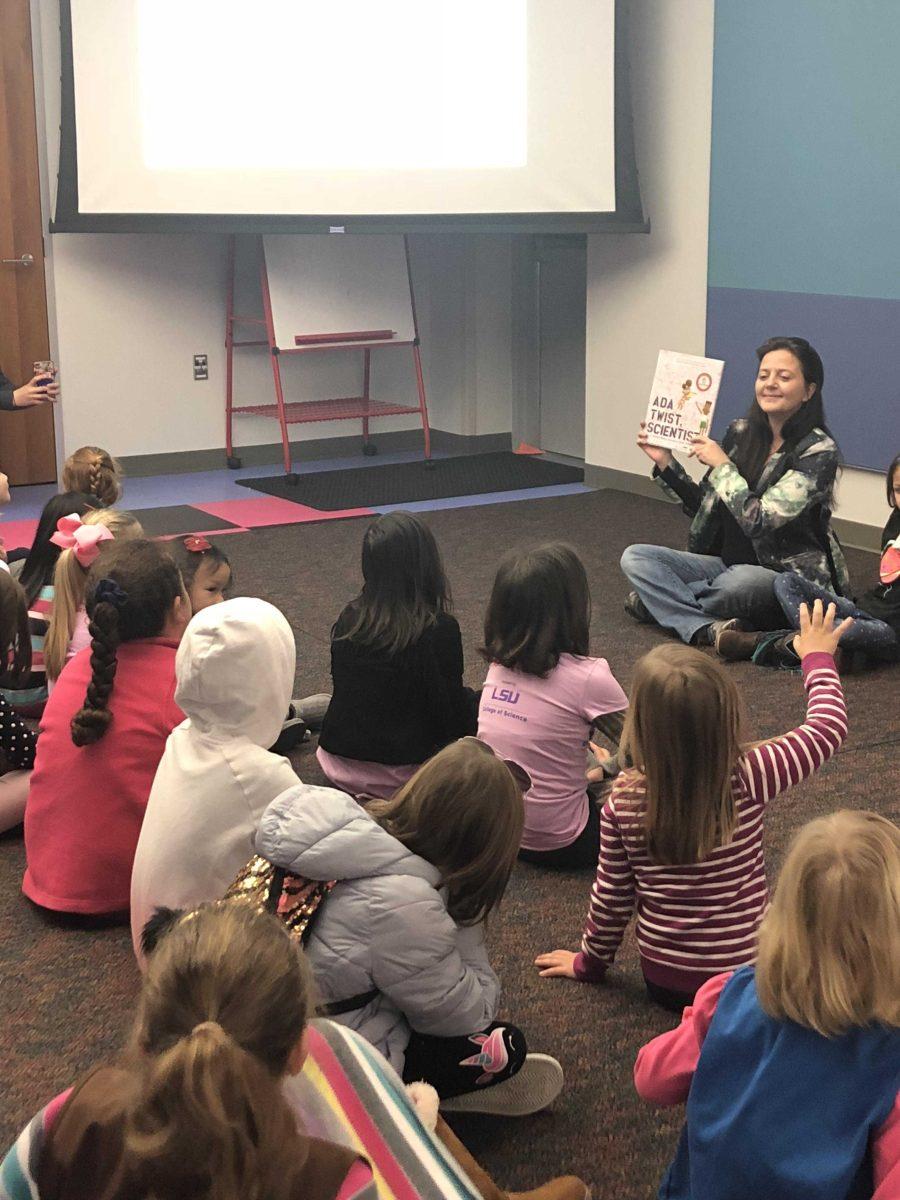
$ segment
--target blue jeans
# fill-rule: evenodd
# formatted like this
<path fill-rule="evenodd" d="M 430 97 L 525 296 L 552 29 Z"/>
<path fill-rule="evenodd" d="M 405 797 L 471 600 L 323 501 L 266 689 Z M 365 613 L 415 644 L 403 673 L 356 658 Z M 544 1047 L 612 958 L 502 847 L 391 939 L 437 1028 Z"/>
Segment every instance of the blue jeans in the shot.
<path fill-rule="evenodd" d="M 855 625 L 842 636 L 840 647 L 850 652 L 863 652 L 875 660 L 896 661 L 900 655 L 897 634 L 890 625 L 873 617 L 846 598 L 840 597 L 794 573 L 787 572 L 777 576 L 774 586 L 775 595 L 791 628 L 799 630 L 799 608 L 802 603 L 812 605 L 816 599 L 821 599 L 824 606 L 835 603 L 838 618 L 854 617 Z"/>
<path fill-rule="evenodd" d="M 699 630 L 716 620 L 741 618 L 756 630 L 780 629 L 784 624 L 783 614 L 774 594 L 773 584 L 778 576 L 777 572 L 755 565 L 739 565 L 728 567 L 719 557 L 687 553 L 653 545 L 637 544 L 626 548 L 621 559 L 621 568 L 648 610 L 659 625 L 676 633 L 688 645 Z"/>

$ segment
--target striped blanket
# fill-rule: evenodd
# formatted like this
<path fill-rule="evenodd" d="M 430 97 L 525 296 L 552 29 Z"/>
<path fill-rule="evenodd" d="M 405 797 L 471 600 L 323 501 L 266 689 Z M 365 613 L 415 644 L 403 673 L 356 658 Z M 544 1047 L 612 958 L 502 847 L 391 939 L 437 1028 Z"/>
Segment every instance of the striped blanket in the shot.
<path fill-rule="evenodd" d="M 308 1034 L 309 1054 L 301 1074 L 286 1081 L 285 1093 L 307 1133 L 354 1149 L 371 1163 L 379 1200 L 480 1200 L 479 1193 L 441 1143 L 424 1127 L 400 1079 L 380 1054 L 351 1029 L 330 1021 L 316 1020 L 310 1023 Z M 46 1135 L 68 1096 L 68 1091 L 57 1097 L 30 1121 L 0 1165 L 0 1200 L 40 1200 L 34 1179 Z"/>

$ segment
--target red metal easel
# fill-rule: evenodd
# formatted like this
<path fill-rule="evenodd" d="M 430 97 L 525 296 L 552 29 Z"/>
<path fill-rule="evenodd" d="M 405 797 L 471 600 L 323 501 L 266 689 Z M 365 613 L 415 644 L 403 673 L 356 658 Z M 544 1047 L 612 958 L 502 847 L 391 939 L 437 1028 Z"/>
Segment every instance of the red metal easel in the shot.
<path fill-rule="evenodd" d="M 364 455 L 377 453 L 369 438 L 369 422 L 376 417 L 419 413 L 422 421 L 425 461 L 431 458 L 430 435 L 407 238 L 404 242 L 414 336 L 412 340 L 393 340 L 392 330 L 367 330 L 295 336 L 295 346 L 281 347 L 276 341 L 266 262 L 262 238 L 256 238 L 263 317 L 254 317 L 234 314 L 235 279 L 235 236 L 228 238 L 228 272 L 225 333 L 226 363 L 226 459 L 228 467 L 236 469 L 242 465 L 239 457 L 235 456 L 233 442 L 233 416 L 246 414 L 279 420 L 285 472 L 290 483 L 298 482 L 292 467 L 288 425 L 322 421 L 361 419 Z M 281 373 L 280 355 L 362 350 L 362 395 L 351 397 L 285 402 Z M 374 400 L 370 395 L 371 355 L 373 350 L 400 346 L 411 347 L 418 399 L 416 406 Z M 276 404 L 235 407 L 233 393 L 233 353 L 235 347 L 268 347 L 271 359 Z M 234 340 L 235 325 L 262 326 L 266 336 L 258 339 Z"/>

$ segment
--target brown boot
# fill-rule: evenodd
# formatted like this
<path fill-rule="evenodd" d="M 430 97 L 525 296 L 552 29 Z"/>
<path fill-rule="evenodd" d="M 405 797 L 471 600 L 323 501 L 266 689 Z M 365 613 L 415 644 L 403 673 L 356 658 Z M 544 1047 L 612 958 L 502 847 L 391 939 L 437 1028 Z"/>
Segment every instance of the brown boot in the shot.
<path fill-rule="evenodd" d="M 590 1191 L 581 1179 L 571 1176 L 555 1178 L 531 1191 L 519 1193 L 508 1193 L 501 1189 L 456 1136 L 440 1115 L 435 1130 L 436 1135 L 475 1186 L 483 1200 L 590 1200 Z"/>
<path fill-rule="evenodd" d="M 751 659 L 760 642 L 762 635 L 755 631 L 745 631 L 731 627 L 725 627 L 718 632 L 714 644 L 717 655 L 725 660 L 730 662 L 747 661 Z"/>

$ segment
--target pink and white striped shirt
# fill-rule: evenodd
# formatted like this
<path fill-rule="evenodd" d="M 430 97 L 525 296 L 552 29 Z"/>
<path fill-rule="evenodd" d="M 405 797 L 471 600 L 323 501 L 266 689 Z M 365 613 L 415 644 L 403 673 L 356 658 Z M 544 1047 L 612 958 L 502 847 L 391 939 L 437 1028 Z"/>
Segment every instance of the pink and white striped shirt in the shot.
<path fill-rule="evenodd" d="M 592 888 L 588 918 L 574 968 L 577 979 L 598 983 L 612 962 L 635 906 L 637 910 L 636 932 L 644 978 L 662 988 L 691 993 L 709 977 L 752 963 L 756 956 L 756 934 L 768 903 L 763 854 L 763 818 L 768 800 L 811 775 L 838 750 L 847 733 L 847 717 L 840 680 L 831 656 L 818 651 L 803 658 L 802 673 L 808 695 L 806 722 L 794 730 L 748 751 L 739 759 L 732 776 L 737 821 L 732 839 L 699 864 L 654 864 L 647 851 L 643 823 L 645 808 L 645 780 L 637 771 L 626 771 L 619 777 L 601 813 L 598 871 Z"/>

